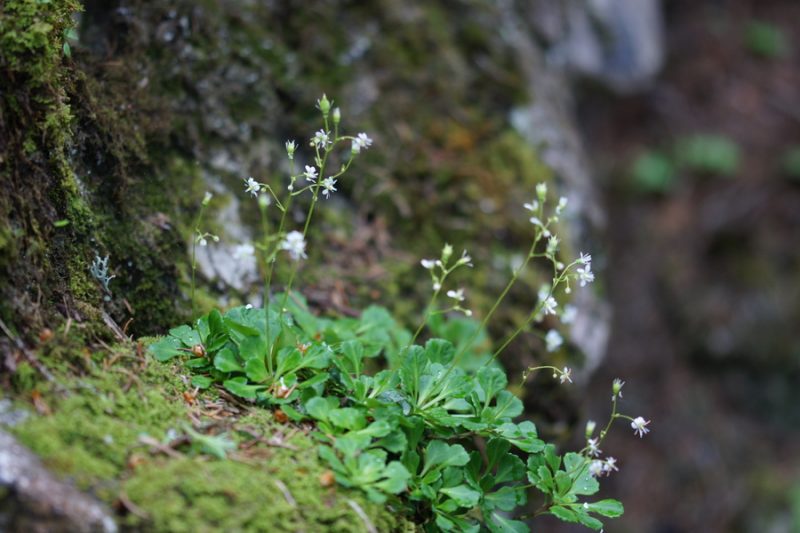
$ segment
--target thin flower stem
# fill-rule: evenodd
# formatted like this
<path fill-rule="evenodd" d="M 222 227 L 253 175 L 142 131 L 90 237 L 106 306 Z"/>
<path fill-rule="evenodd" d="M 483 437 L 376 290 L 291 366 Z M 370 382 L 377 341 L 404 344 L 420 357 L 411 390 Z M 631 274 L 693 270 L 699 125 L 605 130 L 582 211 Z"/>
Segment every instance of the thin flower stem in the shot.
<path fill-rule="evenodd" d="M 205 209 L 205 205 L 202 203 L 195 222 L 194 229 L 194 234 L 192 238 L 191 263 L 191 319 L 193 323 L 196 315 L 195 302 L 196 270 L 197 266 L 196 259 L 197 236 L 200 232 L 199 226 L 200 226 Z"/>
<path fill-rule="evenodd" d="M 547 294 L 538 304 L 530 314 L 523 324 L 518 327 L 503 343 L 494 353 L 491 358 L 486 364 L 488 364 L 495 360 L 514 339 L 527 328 L 540 312 L 545 303 L 554 293 L 557 288 L 566 278 L 571 268 L 579 262 L 573 261 L 555 278 L 552 286 L 549 290 Z"/>
<path fill-rule="evenodd" d="M 319 177 L 313 188 L 312 202 L 309 208 L 305 221 L 302 234 L 304 239 L 306 238 L 315 209 L 316 205 L 319 200 L 319 194 L 322 183 L 322 179 L 328 158 L 333 148 L 341 139 L 336 139 L 330 148 L 326 148 L 324 155 L 321 160 L 317 151 L 317 160 L 320 164 Z M 283 300 L 281 306 L 281 313 L 283 312 L 297 272 L 300 264 L 296 263 L 294 264 L 283 296 Z M 332 176 L 334 178 L 338 177 L 345 173 L 349 168 L 354 158 L 352 154 L 340 171 Z M 327 131 L 327 119 L 325 125 Z"/>
<path fill-rule="evenodd" d="M 460 359 L 473 344 L 480 332 L 484 330 L 489 321 L 512 287 L 516 282 L 520 274 L 527 266 L 530 261 L 534 256 L 534 251 L 541 238 L 542 231 L 538 229 L 526 258 L 520 267 L 515 270 L 511 278 L 503 290 L 481 322 L 479 327 L 473 331 L 473 332 L 454 358 L 454 364 L 458 363 Z"/>
<path fill-rule="evenodd" d="M 272 351 L 269 345 L 270 339 L 270 330 L 269 315 L 271 284 L 271 268 L 267 267 L 270 273 L 264 277 L 264 290 L 263 303 L 265 318 L 265 330 L 267 347 L 267 351 L 265 359 L 267 370 L 270 377 L 273 373 L 272 360 Z M 268 264 L 269 261 L 268 237 L 269 235 L 269 224 L 266 205 L 259 204 L 262 224 L 262 230 L 264 237 L 264 257 Z"/>
<path fill-rule="evenodd" d="M 563 375 L 564 371 L 563 370 L 551 365 L 542 365 L 544 366 L 539 366 L 531 368 L 526 369 L 523 373 L 522 382 L 521 380 L 520 387 L 524 385 L 528 377 L 533 373 L 540 370 L 552 370 Z"/>
<path fill-rule="evenodd" d="M 441 291 L 441 287 L 434 292 L 434 293 L 426 308 L 426 311 L 421 322 L 415 332 L 407 347 L 408 348 L 413 345 L 423 329 L 427 323 L 431 315 L 437 299 Z"/>

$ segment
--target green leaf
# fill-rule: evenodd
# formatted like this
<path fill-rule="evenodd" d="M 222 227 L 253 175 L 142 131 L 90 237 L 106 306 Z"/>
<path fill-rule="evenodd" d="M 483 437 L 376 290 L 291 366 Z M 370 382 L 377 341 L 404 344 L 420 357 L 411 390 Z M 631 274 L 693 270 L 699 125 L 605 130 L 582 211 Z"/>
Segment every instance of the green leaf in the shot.
<path fill-rule="evenodd" d="M 426 448 L 424 464 L 421 476 L 433 469 L 438 470 L 450 466 L 465 466 L 469 461 L 469 456 L 463 447 L 457 444 L 449 445 L 443 441 L 434 440 L 430 442 Z"/>
<path fill-rule="evenodd" d="M 196 375 L 192 377 L 191 382 L 192 386 L 202 389 L 207 389 L 213 384 L 214 380 L 208 376 Z"/>
<path fill-rule="evenodd" d="M 507 518 L 497 513 L 493 513 L 490 520 L 487 524 L 488 528 L 494 533 L 527 533 L 530 531 L 527 525 L 523 522 Z"/>
<path fill-rule="evenodd" d="M 443 488 L 439 489 L 441 493 L 445 494 L 454 500 L 460 507 L 471 508 L 475 507 L 478 503 L 481 497 L 481 493 L 468 487 L 467 485 L 459 485 L 455 487 Z"/>
<path fill-rule="evenodd" d="M 610 518 L 615 518 L 621 516 L 624 512 L 624 508 L 621 502 L 613 499 L 606 499 L 591 503 L 588 504 L 588 510 Z"/>
<path fill-rule="evenodd" d="M 404 389 L 409 393 L 409 395 L 415 398 L 420 387 L 420 381 L 428 366 L 428 362 L 425 356 L 423 348 L 415 345 L 410 347 L 404 355 L 403 363 L 399 371 L 400 378 Z"/>
<path fill-rule="evenodd" d="M 549 513 L 566 522 L 578 523 L 579 520 L 577 514 L 572 510 L 568 508 L 559 506 L 554 506 L 549 509 Z"/>
<path fill-rule="evenodd" d="M 190 347 L 201 343 L 201 341 L 199 333 L 187 325 L 181 325 L 181 326 L 174 328 L 169 331 L 169 335 L 179 339 L 185 346 Z"/>
<path fill-rule="evenodd" d="M 337 427 L 352 430 L 358 430 L 363 429 L 366 425 L 366 417 L 363 410 L 355 408 L 349 407 L 347 408 L 342 408 L 334 409 L 328 412 L 328 420 Z"/>
<path fill-rule="evenodd" d="M 160 362 L 164 362 L 184 353 L 179 349 L 183 347 L 181 341 L 175 337 L 169 336 L 155 342 L 148 347 L 149 352 Z"/>
<path fill-rule="evenodd" d="M 216 369 L 225 372 L 243 372 L 244 369 L 238 359 L 238 358 L 230 348 L 224 348 L 218 352 L 214 358 L 214 365 Z"/>
<path fill-rule="evenodd" d="M 326 372 L 321 372 L 306 380 L 299 383 L 298 384 L 297 388 L 301 390 L 307 388 L 323 383 L 329 378 L 329 374 Z"/>
<path fill-rule="evenodd" d="M 239 377 L 230 379 L 223 382 L 223 386 L 230 392 L 240 397 L 248 399 L 256 399 L 258 391 L 263 390 L 264 386 L 248 385 L 245 377 Z"/>
<path fill-rule="evenodd" d="M 588 467 L 590 460 L 577 453 L 571 452 L 564 455 L 564 466 L 572 481 L 572 486 L 569 492 L 572 495 L 592 495 L 599 491 L 599 483 L 595 477 L 591 475 Z"/>
<path fill-rule="evenodd" d="M 438 363 L 442 365 L 446 365 L 450 363 L 454 357 L 455 349 L 452 343 L 443 339 L 429 339 L 425 345 L 424 353 L 427 360 L 432 363 Z"/>
<path fill-rule="evenodd" d="M 364 348 L 362 344 L 356 341 L 345 341 L 339 348 L 343 358 L 337 358 L 337 362 L 340 362 L 342 371 L 350 374 L 354 374 L 357 376 L 361 373 L 362 361 L 364 354 Z"/>
<path fill-rule="evenodd" d="M 489 509 L 499 509 L 505 511 L 510 511 L 526 502 L 526 494 L 524 488 L 517 486 L 507 486 L 500 487 L 497 491 L 484 495 L 484 505 Z"/>
<path fill-rule="evenodd" d="M 195 358 L 187 360 L 184 364 L 187 368 L 194 369 L 203 369 L 211 366 L 209 360 L 205 358 Z"/>
<path fill-rule="evenodd" d="M 209 331 L 210 336 L 227 335 L 228 331 L 225 327 L 221 313 L 215 309 L 209 313 L 208 318 Z"/>
<path fill-rule="evenodd" d="M 310 416 L 318 420 L 328 421 L 330 412 L 337 407 L 338 401 L 334 398 L 313 397 L 305 405 L 305 409 Z"/>
<path fill-rule="evenodd" d="M 586 512 L 579 509 L 575 511 L 575 513 L 578 519 L 578 522 L 583 525 L 595 530 L 600 530 L 604 527 L 601 521 L 591 516 Z"/>
<path fill-rule="evenodd" d="M 375 486 L 384 492 L 394 494 L 398 494 L 407 489 L 407 483 L 411 476 L 407 469 L 403 465 L 397 461 L 391 461 L 383 472 L 384 480 L 375 484 Z"/>
<path fill-rule="evenodd" d="M 522 401 L 509 391 L 503 390 L 498 393 L 495 406 L 490 408 L 486 409 L 482 416 L 482 420 L 486 422 L 492 421 L 509 420 L 520 415 L 523 411 L 523 406 Z"/>
<path fill-rule="evenodd" d="M 504 371 L 495 367 L 483 367 L 478 370 L 476 377 L 484 395 L 481 401 L 492 398 L 499 392 L 504 390 L 507 385 L 507 378 Z"/>
<path fill-rule="evenodd" d="M 267 344 L 264 338 L 259 336 L 249 336 L 241 339 L 238 343 L 239 353 L 242 358 L 246 361 L 254 358 L 263 360 L 267 354 Z"/>
<path fill-rule="evenodd" d="M 448 515 L 439 511 L 438 509 L 434 509 L 436 515 L 435 524 L 443 531 L 449 532 L 450 531 L 462 533 L 478 533 L 480 530 L 480 524 L 473 521 L 458 516 Z"/>
<path fill-rule="evenodd" d="M 506 454 L 500 459 L 495 477 L 495 483 L 503 483 L 511 481 L 516 481 L 524 478 L 525 474 L 525 465 L 520 458 L 512 454 Z"/>
<path fill-rule="evenodd" d="M 269 374 L 267 370 L 263 359 L 259 358 L 252 358 L 247 360 L 245 366 L 245 371 L 248 378 L 252 381 L 259 383 L 268 380 Z"/>
<path fill-rule="evenodd" d="M 535 425 L 529 421 L 524 421 L 518 424 L 510 423 L 505 423 L 499 426 L 496 430 L 499 435 L 521 450 L 530 453 L 536 453 L 542 451 L 545 447 L 545 443 L 539 439 Z"/>

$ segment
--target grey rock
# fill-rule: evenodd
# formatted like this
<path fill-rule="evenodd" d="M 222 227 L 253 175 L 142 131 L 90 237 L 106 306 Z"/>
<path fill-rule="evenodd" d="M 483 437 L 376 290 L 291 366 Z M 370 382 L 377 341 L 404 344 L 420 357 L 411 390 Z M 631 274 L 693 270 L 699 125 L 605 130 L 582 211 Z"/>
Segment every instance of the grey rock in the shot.
<path fill-rule="evenodd" d="M 52 533 L 117 532 L 117 527 L 112 517 L 102 505 L 71 486 L 57 479 L 45 469 L 37 457 L 20 444 L 9 434 L 0 429 L 0 530 L 30 533 Z"/>
<path fill-rule="evenodd" d="M 602 82 L 619 93 L 630 93 L 647 87 L 663 65 L 665 53 L 660 0 L 564 0 L 560 2 L 549 0 L 538 0 L 529 14 L 531 23 L 549 44 L 548 60 L 573 75 L 588 77 Z"/>

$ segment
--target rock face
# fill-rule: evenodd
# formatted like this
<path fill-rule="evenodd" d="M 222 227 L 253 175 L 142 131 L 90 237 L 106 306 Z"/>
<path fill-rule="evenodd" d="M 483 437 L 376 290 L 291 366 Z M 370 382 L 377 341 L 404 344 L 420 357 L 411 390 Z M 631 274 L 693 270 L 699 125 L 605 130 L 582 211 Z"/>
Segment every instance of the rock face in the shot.
<path fill-rule="evenodd" d="M 243 195 L 242 179 L 251 175 L 279 187 L 290 170 L 283 149 L 286 138 L 299 141 L 298 164 L 310 162 L 306 141 L 317 127 L 313 104 L 324 91 L 342 107 L 346 128 L 369 132 L 377 142 L 319 216 L 326 237 L 308 243 L 311 259 L 301 274 L 311 300 L 344 310 L 378 299 L 411 321 L 423 307 L 427 289 L 419 284 L 418 259 L 436 253 L 445 241 L 470 250 L 475 262 L 471 306 L 485 311 L 507 280 L 508 267 L 529 242 L 530 226 L 522 206 L 540 180 L 568 198 L 576 213 L 564 226 L 565 249 L 599 252 L 593 237 L 605 222 L 572 115 L 571 74 L 595 76 L 625 91 L 644 83 L 660 64 L 655 1 L 559 2 L 504 1 L 457 4 L 384 0 L 366 3 L 337 1 L 294 6 L 281 2 L 87 0 L 83 7 L 71 0 L 6 0 L 0 8 L 0 190 L 0 257 L 0 317 L 29 342 L 44 326 L 69 318 L 90 335 L 104 336 L 112 317 L 126 334 L 157 334 L 187 317 L 193 223 L 205 190 L 215 192 L 203 230 L 221 237 L 198 255 L 201 306 L 258 299 L 258 265 L 231 258 L 234 246 L 254 239 L 258 208 Z M 581 298 L 573 337 L 592 367 L 602 358 L 608 329 L 608 311 L 602 301 L 586 291 Z M 531 272 L 508 298 L 509 310 L 499 313 L 493 335 L 504 335 L 530 305 L 546 274 Z M 509 369 L 525 368 L 542 345 L 532 338 L 509 352 Z M 108 255 L 108 284 L 91 274 L 90 264 Z M 90 529 L 106 527 L 102 514 L 91 514 Z M 91 508 L 76 495 L 76 509 Z"/>
<path fill-rule="evenodd" d="M 20 445 L 12 436 L 0 430 L 0 486 L 2 490 L 0 497 L 0 529 L 11 532 L 52 533 L 64 532 L 89 533 L 112 533 L 118 531 L 114 520 L 103 506 L 72 487 L 54 478 L 43 466 L 37 457 Z"/>
<path fill-rule="evenodd" d="M 3 189 L 12 193 L 0 203 L 0 246 L 4 251 L 3 318 L 24 317 L 25 324 L 43 324 L 56 315 L 96 321 L 102 308 L 133 333 L 153 333 L 186 313 L 187 247 L 194 213 L 205 188 L 217 192 L 212 229 L 222 234 L 224 243 L 199 255 L 201 274 L 211 282 L 212 296 L 246 295 L 258 276 L 254 265 L 230 260 L 232 245 L 252 239 L 253 206 L 237 203 L 242 177 L 286 175 L 282 141 L 307 137 L 314 127 L 308 110 L 323 90 L 334 96 L 347 114 L 346 123 L 369 129 L 380 145 L 357 181 L 344 186 L 350 213 L 422 225 L 427 246 L 409 251 L 422 254 L 446 239 L 475 248 L 501 238 L 511 250 L 525 229 L 497 207 L 529 194 L 532 182 L 554 175 L 592 228 L 603 225 L 572 118 L 568 74 L 577 70 L 628 88 L 651 76 L 660 58 L 655 2 L 523 2 L 477 3 L 464 10 L 443 4 L 378 2 L 356 7 L 339 2 L 297 9 L 271 4 L 230 2 L 198 3 L 86 2 L 82 9 L 71 0 L 42 4 L 29 0 L 14 0 L 3 4 L 3 82 L 13 90 L 4 93 L 0 127 L 4 153 L 0 163 Z M 109 255 L 113 280 L 106 291 L 88 272 L 92 260 Z M 493 218 L 484 234 L 469 227 L 484 223 L 482 213 Z M 444 207 L 451 212 L 431 222 L 429 214 Z M 615 38 L 600 43 L 600 34 Z M 23 136 L 21 124 L 32 125 Z"/>

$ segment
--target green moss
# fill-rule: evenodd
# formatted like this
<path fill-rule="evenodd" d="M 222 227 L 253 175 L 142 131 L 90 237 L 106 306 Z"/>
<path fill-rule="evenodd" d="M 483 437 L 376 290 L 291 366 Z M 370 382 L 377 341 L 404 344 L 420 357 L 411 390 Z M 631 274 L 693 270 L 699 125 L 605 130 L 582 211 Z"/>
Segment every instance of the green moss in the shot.
<path fill-rule="evenodd" d="M 338 487 L 323 487 L 319 478 L 326 469 L 317 459 L 315 442 L 302 430 L 273 422 L 269 412 L 255 408 L 223 419 L 206 418 L 204 400 L 219 401 L 213 390 L 201 393 L 200 403 L 189 405 L 182 394 L 191 390 L 179 367 L 158 363 L 137 355 L 134 346 L 115 347 L 112 351 L 86 351 L 80 338 L 70 339 L 56 335 L 37 354 L 56 376 L 56 382 L 45 381 L 30 372 L 20 400 L 28 397 L 28 391 L 36 387 L 42 403 L 54 411 L 50 416 L 32 416 L 12 430 L 21 442 L 38 454 L 51 471 L 70 478 L 82 489 L 90 491 L 110 504 L 123 494 L 147 515 L 130 514 L 120 519 L 125 527 L 158 531 L 362 531 L 367 530 L 352 505 L 362 508 L 378 531 L 396 531 L 412 527 L 388 508 L 367 502 L 362 493 Z M 143 434 L 162 442 L 170 429 L 179 431 L 199 418 L 202 424 L 220 424 L 231 438 L 242 443 L 252 438 L 248 432 L 256 431 L 268 438 L 280 437 L 288 448 L 259 445 L 234 452 L 230 459 L 221 460 L 193 455 L 189 448 L 181 448 L 179 459 L 151 453 L 140 441 Z"/>

